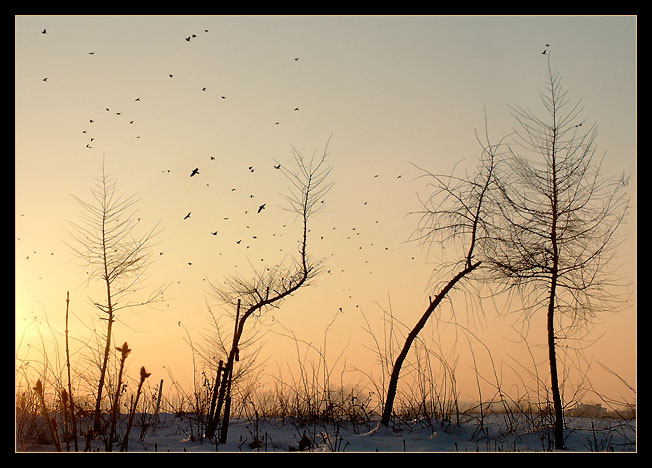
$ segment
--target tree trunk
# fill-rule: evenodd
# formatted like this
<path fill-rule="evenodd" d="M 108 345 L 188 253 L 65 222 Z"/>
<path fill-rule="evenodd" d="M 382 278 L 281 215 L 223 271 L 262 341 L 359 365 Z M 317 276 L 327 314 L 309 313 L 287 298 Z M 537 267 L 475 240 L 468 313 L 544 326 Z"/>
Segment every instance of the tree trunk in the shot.
<path fill-rule="evenodd" d="M 111 297 L 110 281 L 107 278 L 106 283 L 107 290 L 108 318 L 106 344 L 104 352 L 103 360 L 99 378 L 98 389 L 95 408 L 93 429 L 95 433 L 99 433 L 101 428 L 101 405 L 102 395 L 108 361 L 110 350 L 112 329 L 113 317 L 113 311 Z"/>
<path fill-rule="evenodd" d="M 215 417 L 215 411 L 218 393 L 218 388 L 219 390 L 221 380 L 221 376 L 223 369 L 223 362 L 221 359 L 219 362 L 215 383 L 213 388 L 211 402 L 208 415 L 207 426 L 211 425 L 212 421 Z"/>
<path fill-rule="evenodd" d="M 458 281 L 478 267 L 482 263 L 479 261 L 472 265 L 470 264 L 453 278 L 446 285 L 430 304 L 416 325 L 408 335 L 402 349 L 395 362 L 390 379 L 385 405 L 381 421 L 381 425 L 388 426 L 391 415 L 396 394 L 399 376 L 402 365 L 408 353 L 412 343 L 426 323 L 432 313 Z"/>
<path fill-rule="evenodd" d="M 221 410 L 225 397 L 231 396 L 227 394 L 227 387 L 230 391 L 230 383 L 235 359 L 238 352 L 238 347 L 241 334 L 244 327 L 244 321 L 248 318 L 248 314 L 244 314 L 239 324 L 239 318 L 241 301 L 238 299 L 234 334 L 232 346 L 226 364 L 223 369 L 222 373 L 223 377 L 219 388 L 219 395 L 217 399 L 217 404 L 214 415 L 207 425 L 205 435 L 209 439 L 214 436 L 220 416 Z M 216 387 L 213 392 L 218 392 Z"/>
<path fill-rule="evenodd" d="M 556 287 L 556 274 L 553 274 L 550 296 L 547 315 L 547 323 L 549 358 L 553 402 L 555 414 L 555 423 L 554 432 L 556 449 L 564 449 L 563 422 L 563 411 L 559 388 L 558 375 L 556 359 L 554 327 L 554 306 Z"/>

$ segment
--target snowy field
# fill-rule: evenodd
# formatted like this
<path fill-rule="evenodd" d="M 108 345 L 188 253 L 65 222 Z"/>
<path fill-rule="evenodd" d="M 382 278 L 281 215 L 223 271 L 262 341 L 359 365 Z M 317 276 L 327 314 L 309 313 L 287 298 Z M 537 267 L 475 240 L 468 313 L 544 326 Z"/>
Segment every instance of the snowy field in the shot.
<path fill-rule="evenodd" d="M 130 433 L 128 452 L 327 452 L 542 452 L 554 450 L 553 435 L 550 427 L 537 427 L 526 415 L 510 416 L 499 414 L 485 416 L 481 426 L 479 415 L 460 415 L 460 424 L 422 421 L 402 422 L 399 427 L 387 428 L 368 423 L 355 425 L 351 423 L 302 423 L 289 420 L 231 420 L 226 443 L 217 445 L 212 441 L 198 437 L 198 428 L 190 415 L 163 414 L 159 416 L 159 423 L 154 427 L 151 415 L 137 415 Z M 567 428 L 565 432 L 567 451 L 582 452 L 636 452 L 636 419 L 566 417 Z M 32 438 L 16 440 L 16 452 L 43 452 L 54 451 L 54 446 Z M 92 440 L 91 451 L 104 451 L 103 439 Z M 79 440 L 79 448 L 83 451 L 84 441 Z M 120 435 L 125 431 L 123 427 L 116 432 Z M 119 442 L 113 450 L 119 452 Z M 61 444 L 66 452 L 66 443 Z"/>

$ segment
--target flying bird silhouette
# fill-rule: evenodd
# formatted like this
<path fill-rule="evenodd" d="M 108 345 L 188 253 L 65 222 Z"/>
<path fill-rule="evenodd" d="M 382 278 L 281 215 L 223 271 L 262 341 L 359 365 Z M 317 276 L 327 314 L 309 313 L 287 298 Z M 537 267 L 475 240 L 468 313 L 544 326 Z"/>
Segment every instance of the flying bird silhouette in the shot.
<path fill-rule="evenodd" d="M 173 76 L 173 74 L 169 74 L 169 77 L 172 78 Z"/>
<path fill-rule="evenodd" d="M 295 61 L 298 61 L 299 59 L 299 57 L 294 58 Z"/>
<path fill-rule="evenodd" d="M 90 55 L 94 55 L 95 52 L 93 51 L 88 53 Z"/>
<path fill-rule="evenodd" d="M 257 213 L 260 213 L 264 208 L 265 210 L 265 204 L 263 204 L 259 206 Z"/>
<path fill-rule="evenodd" d="M 281 165 L 282 164 L 277 164 L 279 165 L 274 165 L 275 170 L 276 169 L 280 169 Z"/>
<path fill-rule="evenodd" d="M 45 82 L 46 82 L 48 78 L 46 77 L 42 80 Z"/>
<path fill-rule="evenodd" d="M 216 232 L 211 232 L 212 235 L 216 236 L 218 232 L 219 231 L 214 231 Z"/>
<path fill-rule="evenodd" d="M 191 213 L 190 211 L 184 218 L 184 220 L 190 217 Z"/>
<path fill-rule="evenodd" d="M 542 54 L 546 54 L 547 51 L 545 49 L 542 53 Z"/>
<path fill-rule="evenodd" d="M 140 101 L 140 98 L 139 97 L 134 100 L 136 101 Z"/>
<path fill-rule="evenodd" d="M 46 34 L 47 33 L 45 28 L 44 30 L 43 28 L 42 34 Z"/>
<path fill-rule="evenodd" d="M 192 177 L 197 174 L 199 173 L 198 170 L 198 168 L 195 168 L 190 175 L 190 177 Z"/>

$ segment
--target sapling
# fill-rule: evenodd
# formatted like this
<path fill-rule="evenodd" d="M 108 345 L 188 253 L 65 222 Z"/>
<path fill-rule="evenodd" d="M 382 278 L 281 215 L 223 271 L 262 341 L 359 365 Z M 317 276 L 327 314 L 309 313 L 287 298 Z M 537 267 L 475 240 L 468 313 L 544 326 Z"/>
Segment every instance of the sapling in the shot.
<path fill-rule="evenodd" d="M 122 442 L 121 447 L 121 451 L 123 452 L 127 451 L 129 433 L 132 425 L 135 412 L 140 394 L 141 394 L 142 386 L 146 378 L 147 378 L 152 374 L 145 371 L 144 365 L 140 370 L 140 379 L 139 384 L 137 389 L 136 398 L 131 406 L 128 421 L 127 426 Z"/>
<path fill-rule="evenodd" d="M 56 422 L 53 418 L 51 419 L 45 403 L 43 388 L 42 384 L 39 378 L 34 388 L 38 396 L 41 403 L 41 410 L 47 426 L 49 430 L 55 446 L 57 452 L 61 452 L 61 447 L 56 427 Z"/>
<path fill-rule="evenodd" d="M 69 292 L 67 290 L 66 301 L 66 326 L 65 330 L 66 352 L 66 360 L 68 379 L 68 400 L 70 408 L 72 427 L 72 435 L 74 443 L 75 452 L 78 452 L 77 426 L 75 412 L 75 407 L 73 399 L 70 366 L 70 359 L 68 337 L 69 332 L 68 327 Z"/>
<path fill-rule="evenodd" d="M 70 450 L 70 438 L 68 432 L 68 416 L 67 411 L 68 399 L 68 395 L 65 389 L 61 389 L 61 398 L 63 414 L 64 421 L 63 426 L 63 431 L 64 439 L 66 442 L 66 446 L 68 453 Z"/>
<path fill-rule="evenodd" d="M 106 452 L 111 452 L 115 433 L 115 428 L 118 417 L 119 400 L 122 388 L 122 376 L 124 368 L 124 364 L 127 357 L 131 350 L 128 346 L 126 341 L 122 347 L 116 347 L 116 350 L 120 351 L 121 355 L 120 366 L 118 376 L 118 381 L 111 416 L 111 425 L 106 447 Z"/>

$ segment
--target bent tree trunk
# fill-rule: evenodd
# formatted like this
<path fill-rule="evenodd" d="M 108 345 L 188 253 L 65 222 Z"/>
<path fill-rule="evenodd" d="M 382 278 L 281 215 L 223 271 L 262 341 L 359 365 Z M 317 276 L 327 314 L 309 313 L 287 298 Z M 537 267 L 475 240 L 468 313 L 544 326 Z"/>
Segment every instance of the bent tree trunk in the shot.
<path fill-rule="evenodd" d="M 473 264 L 467 263 L 467 267 L 450 280 L 430 304 L 416 325 L 408 335 L 402 349 L 395 362 L 390 379 L 385 405 L 381 421 L 381 425 L 388 426 L 391 415 L 396 394 L 399 376 L 402 365 L 406 357 L 413 342 L 416 338 L 418 334 L 425 325 L 432 313 L 447 294 L 462 278 L 477 268 L 482 262 L 479 261 Z"/>

